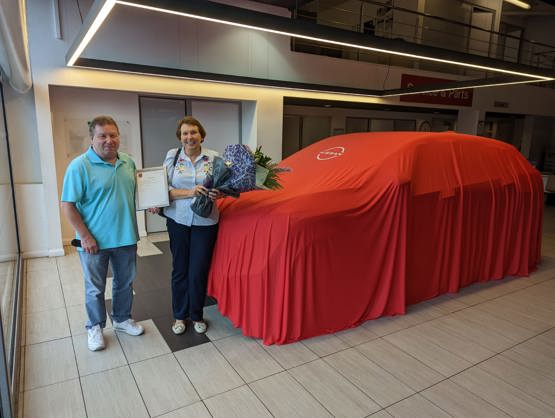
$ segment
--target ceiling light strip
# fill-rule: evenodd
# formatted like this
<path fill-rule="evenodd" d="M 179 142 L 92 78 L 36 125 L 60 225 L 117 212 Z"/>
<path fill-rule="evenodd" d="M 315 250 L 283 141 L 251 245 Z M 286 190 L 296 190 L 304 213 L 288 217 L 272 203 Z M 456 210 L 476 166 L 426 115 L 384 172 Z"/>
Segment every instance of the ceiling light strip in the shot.
<path fill-rule="evenodd" d="M 67 62 L 67 66 L 73 66 L 75 62 L 79 57 L 109 14 L 116 3 L 116 0 L 107 0 L 101 7 L 99 11 L 93 21 L 88 28 L 81 41 Z"/>
<path fill-rule="evenodd" d="M 545 82 L 550 80 L 538 79 L 530 79 L 526 80 L 510 82 L 495 83 L 485 84 L 479 84 L 461 87 L 446 88 L 438 89 L 420 90 L 412 92 L 384 94 L 379 97 L 390 97 L 406 95 L 432 93 L 436 92 L 456 90 L 473 89 L 487 87 L 505 86 L 510 85 L 531 83 L 538 82 Z"/>
<path fill-rule="evenodd" d="M 250 25 L 188 13 L 130 2 L 129 1 L 115 0 L 119 4 L 134 7 L 191 18 L 250 29 L 308 40 L 316 41 L 336 45 L 343 46 L 396 55 L 410 58 L 419 59 L 478 69 L 483 70 L 527 77 L 549 81 L 554 79 L 549 77 L 533 74 L 503 69 L 487 66 L 449 60 L 395 51 L 371 47 L 363 45 L 339 41 L 330 40 L 323 38 L 316 37 L 290 32 L 281 31 L 258 26 Z"/>

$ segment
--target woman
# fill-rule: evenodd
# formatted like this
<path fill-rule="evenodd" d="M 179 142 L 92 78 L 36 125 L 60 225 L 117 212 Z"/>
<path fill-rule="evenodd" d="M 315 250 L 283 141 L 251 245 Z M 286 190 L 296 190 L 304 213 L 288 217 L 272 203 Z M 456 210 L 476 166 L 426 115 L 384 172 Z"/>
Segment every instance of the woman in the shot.
<path fill-rule="evenodd" d="M 219 153 L 201 146 L 207 133 L 200 122 L 188 115 L 179 121 L 176 135 L 182 146 L 168 152 L 163 164 L 167 171 L 171 206 L 162 209 L 166 218 L 172 256 L 172 303 L 174 319 L 172 330 L 175 334 L 183 334 L 186 329 L 186 317 L 191 318 L 196 333 L 206 333 L 207 325 L 203 318 L 203 310 L 207 286 L 207 279 L 218 228 L 219 212 L 215 204 L 209 217 L 203 218 L 192 212 L 191 207 L 195 197 L 205 195 L 214 200 L 223 196 L 215 189 L 208 189 L 202 185 L 206 177 L 211 170 L 214 158 Z M 150 212 L 157 213 L 159 209 L 151 209 Z"/>

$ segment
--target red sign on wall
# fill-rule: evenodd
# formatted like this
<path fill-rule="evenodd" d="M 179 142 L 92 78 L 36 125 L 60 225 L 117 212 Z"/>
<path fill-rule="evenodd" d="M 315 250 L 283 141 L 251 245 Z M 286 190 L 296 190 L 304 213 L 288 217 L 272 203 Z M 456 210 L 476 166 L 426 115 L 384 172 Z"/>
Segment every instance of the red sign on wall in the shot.
<path fill-rule="evenodd" d="M 421 103 L 440 104 L 459 106 L 472 106 L 473 96 L 473 89 L 460 89 L 456 90 L 449 90 L 425 93 L 419 93 L 400 96 L 400 101 Z M 434 89 L 433 84 L 454 81 L 444 79 L 421 76 L 405 74 L 402 74 L 401 81 L 401 88 L 406 88 L 425 85 L 429 85 L 430 89 Z"/>

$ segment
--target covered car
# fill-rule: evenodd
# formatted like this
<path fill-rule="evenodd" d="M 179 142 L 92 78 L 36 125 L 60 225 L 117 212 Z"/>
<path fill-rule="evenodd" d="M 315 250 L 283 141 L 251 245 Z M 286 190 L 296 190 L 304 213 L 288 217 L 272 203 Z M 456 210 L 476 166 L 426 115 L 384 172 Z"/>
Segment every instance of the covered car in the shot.
<path fill-rule="evenodd" d="M 282 191 L 249 191 L 236 200 L 227 198 L 220 203 L 221 221 L 209 279 L 209 294 L 217 299 L 219 308 L 245 335 L 263 339 L 264 344 L 283 344 L 356 326 L 365 321 L 385 315 L 403 314 L 408 306 L 475 283 L 500 279 L 508 275 L 527 276 L 540 262 L 543 206 L 542 177 L 512 145 L 490 139 L 454 133 L 381 132 L 340 135 L 317 142 L 284 160 L 280 165 L 290 167 L 292 172 L 281 175 Z"/>

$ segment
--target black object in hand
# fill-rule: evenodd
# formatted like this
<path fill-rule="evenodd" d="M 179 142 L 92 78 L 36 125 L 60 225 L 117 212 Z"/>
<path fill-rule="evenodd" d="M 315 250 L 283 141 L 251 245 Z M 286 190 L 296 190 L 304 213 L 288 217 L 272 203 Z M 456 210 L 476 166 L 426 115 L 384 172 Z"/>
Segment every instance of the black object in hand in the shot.
<path fill-rule="evenodd" d="M 74 239 L 71 241 L 71 245 L 75 247 L 81 247 L 81 241 L 78 239 Z"/>

